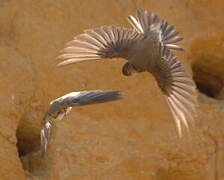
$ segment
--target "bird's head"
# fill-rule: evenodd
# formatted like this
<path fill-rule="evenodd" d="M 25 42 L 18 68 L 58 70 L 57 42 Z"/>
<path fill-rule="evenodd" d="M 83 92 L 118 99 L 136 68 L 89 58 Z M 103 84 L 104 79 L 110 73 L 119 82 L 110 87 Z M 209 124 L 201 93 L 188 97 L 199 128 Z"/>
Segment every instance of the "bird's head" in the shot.
<path fill-rule="evenodd" d="M 49 108 L 47 112 L 47 114 L 53 118 L 57 119 L 56 118 L 60 115 L 58 114 L 62 114 L 64 111 L 64 107 L 62 103 L 59 101 L 55 100 L 53 101 L 52 101 Z"/>
<path fill-rule="evenodd" d="M 130 76 L 138 72 L 136 70 L 131 64 L 127 63 L 125 63 L 122 69 L 122 71 L 123 75 L 128 76 Z"/>

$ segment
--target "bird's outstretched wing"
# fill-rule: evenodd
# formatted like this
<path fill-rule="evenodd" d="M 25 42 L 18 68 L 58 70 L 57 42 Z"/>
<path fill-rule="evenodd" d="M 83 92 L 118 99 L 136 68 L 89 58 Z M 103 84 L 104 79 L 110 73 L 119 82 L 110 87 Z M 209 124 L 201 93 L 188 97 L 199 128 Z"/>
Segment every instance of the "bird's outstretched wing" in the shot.
<path fill-rule="evenodd" d="M 40 136 L 41 138 L 41 146 L 40 144 L 41 157 L 45 157 L 44 156 L 46 152 L 47 146 L 49 140 L 51 128 L 51 117 L 48 115 L 46 115 L 44 119 L 45 123 L 43 129 L 42 128 Z"/>
<path fill-rule="evenodd" d="M 40 148 L 41 152 L 41 156 L 44 157 L 45 154 L 47 149 L 47 145 L 49 141 L 52 123 L 54 119 L 61 119 L 70 111 L 72 107 L 77 106 L 93 104 L 102 103 L 123 99 L 123 95 L 118 91 L 109 90 L 105 91 L 99 90 L 91 90 L 93 91 L 89 91 L 73 92 L 69 93 L 52 101 L 48 110 L 45 115 L 44 119 L 44 123 L 45 123 L 40 135 L 41 139 L 41 144 Z"/>
<path fill-rule="evenodd" d="M 65 48 L 61 52 L 63 53 L 57 58 L 63 61 L 57 65 L 60 66 L 76 63 L 87 61 L 100 59 L 105 58 L 111 58 L 118 57 L 127 58 L 130 49 L 136 41 L 142 38 L 142 35 L 134 30 L 121 27 L 109 26 L 105 26 L 97 28 L 88 30 L 84 33 L 77 36 L 71 41 L 67 43 Z"/>
<path fill-rule="evenodd" d="M 85 105 L 102 103 L 118 100 L 124 99 L 123 98 L 122 94 L 118 91 L 109 90 L 107 91 L 98 90 L 95 90 L 91 91 L 83 91 L 76 93 L 70 93 L 63 97 L 64 101 L 64 105 L 65 104 L 68 106 L 72 106 L 70 107 L 77 106 Z"/>
<path fill-rule="evenodd" d="M 154 30 L 156 29 L 160 38 L 162 44 L 166 47 L 170 49 L 179 50 L 184 50 L 180 46 L 172 44 L 180 41 L 184 39 L 183 38 L 178 36 L 179 33 L 175 31 L 175 30 L 174 26 L 169 25 L 167 21 L 162 20 L 156 15 L 152 13 L 145 10 L 137 10 L 137 12 L 136 17 L 130 15 L 128 18 L 129 21 L 134 28 L 134 29 L 140 33 L 145 35 L 146 36 L 151 36 L 152 34 L 152 30 Z"/>
<path fill-rule="evenodd" d="M 175 121 L 179 135 L 182 136 L 182 129 L 184 125 L 188 129 L 189 125 L 194 125 L 194 115 L 196 115 L 197 96 L 196 89 L 195 85 L 191 77 L 187 74 L 182 65 L 180 61 L 177 60 L 176 56 L 171 53 L 167 48 L 160 46 L 161 58 L 158 58 L 154 67 L 152 71 L 151 71 L 157 81 L 159 86 L 164 94 Z"/>

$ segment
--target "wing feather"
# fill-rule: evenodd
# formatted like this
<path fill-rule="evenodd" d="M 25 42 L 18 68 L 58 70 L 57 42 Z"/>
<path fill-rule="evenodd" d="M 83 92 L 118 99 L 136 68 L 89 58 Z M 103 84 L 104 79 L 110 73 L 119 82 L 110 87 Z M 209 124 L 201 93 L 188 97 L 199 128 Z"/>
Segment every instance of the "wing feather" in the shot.
<path fill-rule="evenodd" d="M 197 99 L 197 95 L 195 85 L 191 77 L 187 74 L 182 65 L 180 61 L 178 61 L 176 57 L 171 52 L 171 51 L 161 45 L 160 47 L 161 57 L 157 60 L 154 68 L 149 68 L 157 81 L 159 86 L 164 94 L 175 122 L 179 136 L 180 135 L 181 137 L 184 126 L 188 130 L 189 126 L 194 124 L 194 117 L 196 114 Z"/>
<path fill-rule="evenodd" d="M 184 39 L 176 35 L 180 34 L 179 33 L 175 31 L 175 27 L 171 25 L 167 24 L 169 23 L 164 20 L 161 20 L 158 16 L 152 13 L 145 10 L 137 10 L 136 18 L 130 15 L 128 18 L 129 21 L 134 28 L 136 30 L 140 33 L 145 35 L 146 36 L 150 37 L 152 35 L 152 31 L 155 31 L 155 27 L 157 30 L 157 35 L 161 41 L 162 44 L 166 47 L 170 49 L 177 50 L 183 50 L 183 48 L 182 48 L 177 45 L 173 45 L 172 43 L 175 43 L 180 41 Z"/>
<path fill-rule="evenodd" d="M 41 131 L 40 135 L 41 145 L 40 144 L 41 157 L 44 157 L 45 153 L 46 153 L 47 147 L 49 140 L 51 131 L 51 127 L 54 119 L 62 119 L 69 113 L 73 106 L 77 106 L 95 104 L 108 102 L 113 101 L 120 100 L 124 98 L 122 94 L 118 91 L 110 90 L 105 91 L 101 90 L 91 90 L 93 91 L 89 91 L 73 92 L 69 93 L 52 101 L 51 100 L 50 106 L 44 117 L 44 125 Z"/>
<path fill-rule="evenodd" d="M 44 122 L 45 122 L 43 129 L 42 128 L 40 136 L 41 140 L 40 150 L 41 152 L 41 157 L 44 157 L 45 154 L 47 149 L 47 145 L 50 137 L 51 127 L 51 118 L 47 113 L 44 118 Z"/>
<path fill-rule="evenodd" d="M 68 96 L 63 100 L 66 105 L 69 106 L 73 107 L 74 106 L 78 106 L 85 105 L 102 103 L 119 100 L 123 99 L 123 98 L 122 94 L 118 91 L 110 90 L 105 91 L 99 90 L 96 90 L 92 91 L 82 91 L 78 94 L 72 95 L 72 94 Z"/>
<path fill-rule="evenodd" d="M 101 26 L 103 27 L 87 30 L 82 34 L 75 37 L 73 40 L 66 44 L 65 48 L 60 52 L 62 53 L 58 58 L 63 61 L 57 65 L 62 66 L 81 62 L 106 58 L 122 57 L 127 59 L 128 53 L 131 47 L 139 40 L 143 38 L 142 35 L 135 31 L 134 30 L 120 27 L 108 26 Z"/>

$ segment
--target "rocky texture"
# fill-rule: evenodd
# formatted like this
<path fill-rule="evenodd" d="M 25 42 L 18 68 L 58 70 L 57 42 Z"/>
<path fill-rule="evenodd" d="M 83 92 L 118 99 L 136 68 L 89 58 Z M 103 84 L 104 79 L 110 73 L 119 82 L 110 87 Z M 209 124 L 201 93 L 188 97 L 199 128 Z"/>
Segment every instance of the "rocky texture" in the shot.
<path fill-rule="evenodd" d="M 164 0 L 160 1 L 152 0 L 92 0 L 88 1 L 74 0 L 47 0 L 43 1 L 37 0 L 0 0 L 0 24 L 0 75 L 1 102 L 0 137 L 0 173 L 1 179 L 59 180 L 90 180 L 94 179 L 101 180 L 120 179 L 131 180 L 135 179 L 166 180 L 219 180 L 224 179 L 224 120 L 224 92 L 223 88 L 224 70 L 224 43 L 223 0 Z M 65 43 L 84 29 L 109 24 L 131 27 L 126 20 L 127 14 L 133 14 L 137 8 L 143 8 L 154 12 L 175 25 L 185 39 L 181 45 L 186 48 L 185 53 L 176 53 L 190 71 L 192 65 L 194 78 L 201 92 L 206 93 L 211 98 L 199 93 L 200 105 L 196 128 L 191 130 L 191 135 L 178 139 L 174 124 L 168 109 L 154 80 L 151 75 L 144 73 L 131 77 L 125 77 L 121 75 L 121 67 L 124 62 L 120 59 L 76 65 L 59 69 L 55 67 L 56 62 L 55 58 Z M 77 91 L 85 89 L 114 89 L 123 91 L 127 97 L 124 101 L 109 103 L 102 105 L 88 106 L 74 109 L 67 119 L 55 124 L 50 145 L 45 160 L 40 159 L 39 148 L 39 135 L 43 114 L 51 100 L 71 91 Z"/>

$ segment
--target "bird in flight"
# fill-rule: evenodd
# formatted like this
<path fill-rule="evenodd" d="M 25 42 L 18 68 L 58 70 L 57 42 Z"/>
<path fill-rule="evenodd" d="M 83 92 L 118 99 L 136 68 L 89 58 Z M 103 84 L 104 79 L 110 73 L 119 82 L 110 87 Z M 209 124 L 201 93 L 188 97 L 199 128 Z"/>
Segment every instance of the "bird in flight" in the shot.
<path fill-rule="evenodd" d="M 172 50 L 184 50 L 180 46 L 173 44 L 180 41 L 184 38 L 179 37 L 177 32 L 174 27 L 154 14 L 145 10 L 137 10 L 136 17 L 129 15 L 128 20 L 134 28 L 131 29 L 123 27 L 109 26 L 104 26 L 97 28 L 85 30 L 83 34 L 78 35 L 72 40 L 66 44 L 65 48 L 61 51 L 61 55 L 58 57 L 62 62 L 58 64 L 58 67 L 77 63 L 108 58 L 123 58 L 127 60 L 122 69 L 122 75 L 129 76 L 135 73 L 145 72 L 149 72 L 153 75 L 164 95 L 175 122 L 179 136 L 182 135 L 183 128 L 188 129 L 190 125 L 194 125 L 194 115 L 196 115 L 197 95 L 195 85 L 190 75 L 185 70 L 181 63 L 173 53 Z"/>
<path fill-rule="evenodd" d="M 47 146 L 49 140 L 51 127 L 53 122 L 53 120 L 60 120 L 64 118 L 70 111 L 73 108 L 71 107 L 80 106 L 94 104 L 103 103 L 123 99 L 123 95 L 118 91 L 109 90 L 105 91 L 99 90 L 91 90 L 93 91 L 88 91 L 72 92 L 67 94 L 52 101 L 48 110 L 45 114 L 44 119 L 44 126 L 42 130 L 40 135 L 41 139 L 41 144 L 40 148 L 41 152 L 41 155 L 43 158 L 46 152 Z"/>

